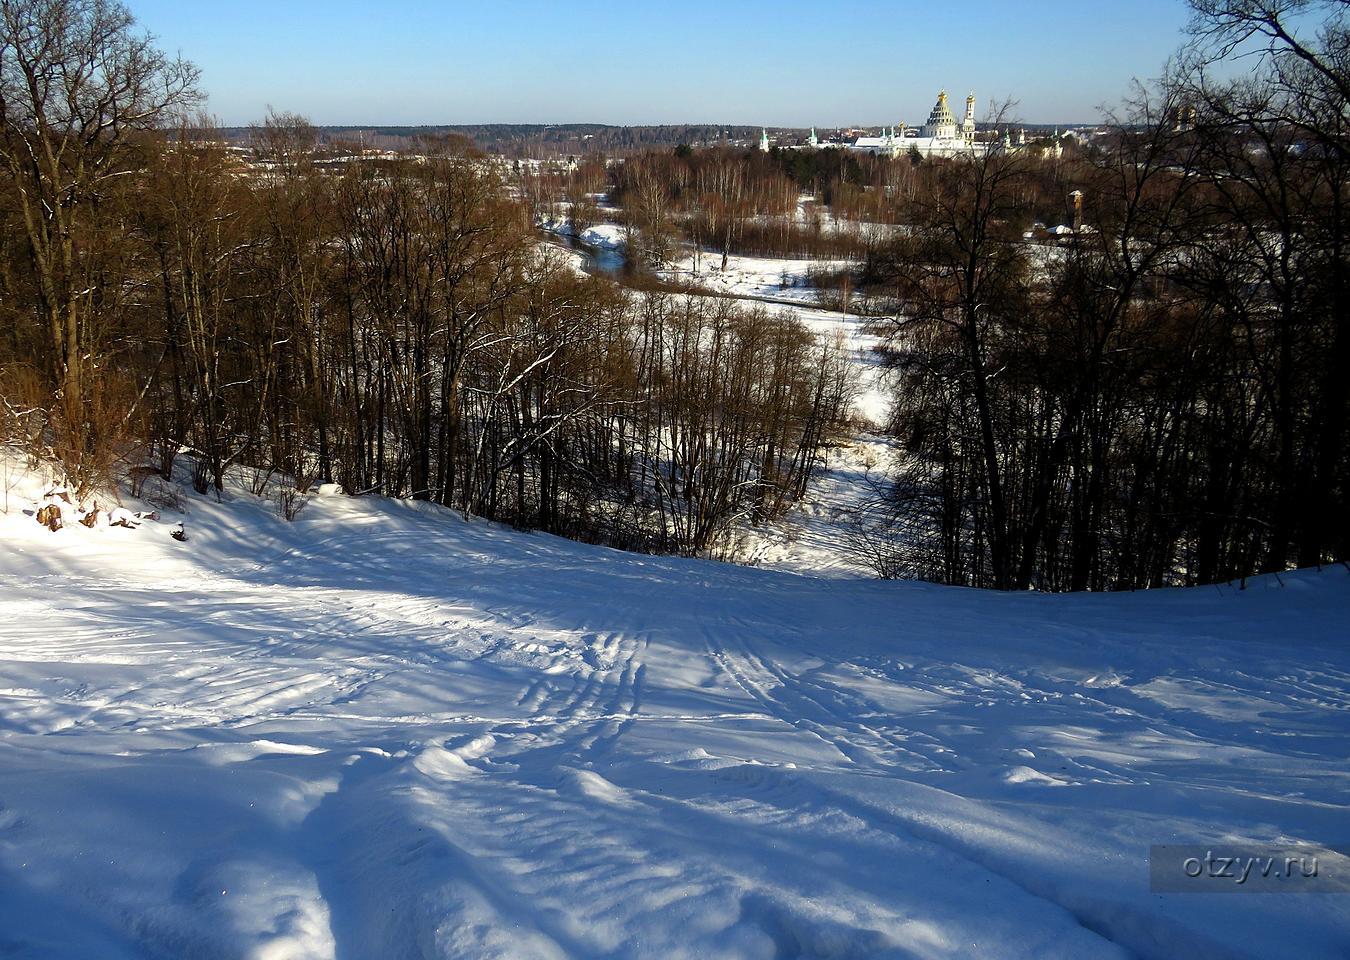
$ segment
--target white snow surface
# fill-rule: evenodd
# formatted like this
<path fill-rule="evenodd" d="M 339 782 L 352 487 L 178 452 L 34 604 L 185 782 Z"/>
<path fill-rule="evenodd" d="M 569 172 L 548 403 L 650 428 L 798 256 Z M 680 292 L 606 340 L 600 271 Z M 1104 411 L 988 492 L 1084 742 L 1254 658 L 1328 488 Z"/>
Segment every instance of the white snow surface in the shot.
<path fill-rule="evenodd" d="M 704 249 L 698 257 L 698 272 L 694 271 L 695 260 L 693 251 L 686 249 L 679 259 L 658 273 L 670 280 L 691 281 L 704 288 L 737 297 L 762 298 L 808 306 L 819 304 L 818 290 L 809 284 L 811 268 L 837 269 L 852 265 L 848 260 L 816 260 L 735 255 L 728 257 L 726 270 L 721 270 L 721 252 Z"/>
<path fill-rule="evenodd" d="M 875 571 L 867 565 L 850 539 L 855 525 L 868 522 L 868 509 L 876 505 L 887 487 L 894 443 L 881 435 L 867 433 L 827 448 L 801 500 L 794 504 L 784 516 L 758 526 L 746 526 L 740 531 L 742 547 L 738 557 L 742 562 L 767 568 L 786 570 L 819 577 L 850 578 L 876 576 Z"/>
<path fill-rule="evenodd" d="M 575 238 L 587 246 L 603 251 L 620 251 L 626 246 L 626 229 L 618 224 L 606 222 L 591 226 L 578 233 L 573 224 L 568 219 L 545 220 L 540 223 L 541 228 L 549 232 Z"/>
<path fill-rule="evenodd" d="M 186 493 L 187 511 L 131 529 L 69 527 L 53 535 L 24 513 L 22 482 L 0 518 L 0 956 L 18 958 L 510 958 L 1344 957 L 1350 949 L 1350 898 L 1334 895 L 1149 894 L 1149 843 L 1343 841 L 1350 823 L 1350 574 L 1338 567 L 1220 587 L 1113 595 L 1004 595 L 910 583 L 823 579 L 702 561 L 642 557 L 463 520 L 439 507 L 323 492 L 290 524 L 236 487 L 223 502 Z M 181 518 L 188 542 L 168 536 Z"/>

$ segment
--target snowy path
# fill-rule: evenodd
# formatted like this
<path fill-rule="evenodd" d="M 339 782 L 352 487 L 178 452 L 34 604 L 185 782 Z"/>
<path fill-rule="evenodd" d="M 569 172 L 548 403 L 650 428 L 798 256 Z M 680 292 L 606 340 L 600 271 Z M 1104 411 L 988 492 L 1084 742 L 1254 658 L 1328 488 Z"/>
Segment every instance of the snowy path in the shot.
<path fill-rule="evenodd" d="M 821 580 L 704 562 L 633 556 L 459 520 L 433 507 L 321 496 L 289 526 L 244 496 L 224 506 L 193 497 L 187 546 L 169 540 L 164 523 L 130 531 L 48 533 L 16 513 L 0 520 L 0 957 L 908 957 L 1345 956 L 1350 937 L 1347 896 L 1150 895 L 1145 861 L 1150 843 L 1345 839 L 1350 797 L 1350 575 L 1340 568 L 1227 588 L 1117 596 L 1006 596 L 912 584 Z"/>

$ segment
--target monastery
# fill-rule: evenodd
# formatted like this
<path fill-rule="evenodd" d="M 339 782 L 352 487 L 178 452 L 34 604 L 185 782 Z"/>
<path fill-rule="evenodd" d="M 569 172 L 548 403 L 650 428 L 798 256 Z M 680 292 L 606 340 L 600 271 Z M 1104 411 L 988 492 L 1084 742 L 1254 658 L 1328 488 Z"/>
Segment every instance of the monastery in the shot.
<path fill-rule="evenodd" d="M 967 155 L 985 153 L 990 144 L 976 140 L 975 97 L 972 92 L 966 99 L 964 118 L 958 123 L 951 110 L 945 90 L 940 92 L 926 123 L 920 128 L 917 135 L 912 134 L 903 123 L 884 131 L 882 136 L 857 138 L 850 148 L 856 150 L 895 157 L 915 150 L 923 157 Z"/>

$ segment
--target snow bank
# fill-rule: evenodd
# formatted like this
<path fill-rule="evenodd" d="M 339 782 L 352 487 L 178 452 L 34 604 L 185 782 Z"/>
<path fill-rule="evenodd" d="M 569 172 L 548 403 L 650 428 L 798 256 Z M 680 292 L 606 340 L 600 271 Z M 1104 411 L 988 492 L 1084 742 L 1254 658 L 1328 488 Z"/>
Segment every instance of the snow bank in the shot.
<path fill-rule="evenodd" d="M 567 219 L 543 221 L 540 225 L 542 229 L 561 236 L 574 237 L 584 245 L 603 251 L 617 252 L 623 250 L 626 244 L 624 228 L 618 224 L 604 223 L 589 227 L 578 233 L 572 223 Z"/>

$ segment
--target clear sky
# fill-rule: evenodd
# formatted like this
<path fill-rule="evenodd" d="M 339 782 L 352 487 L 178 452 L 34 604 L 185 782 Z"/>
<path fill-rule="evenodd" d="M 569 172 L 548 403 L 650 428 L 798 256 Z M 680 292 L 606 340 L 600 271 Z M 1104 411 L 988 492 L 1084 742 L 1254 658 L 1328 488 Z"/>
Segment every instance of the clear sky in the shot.
<path fill-rule="evenodd" d="M 398 125 L 496 122 L 729 123 L 780 126 L 922 123 L 940 86 L 959 101 L 974 89 L 982 115 L 991 98 L 1018 100 L 1020 120 L 1045 123 L 1095 120 L 1101 104 L 1118 102 L 1132 79 L 1154 77 L 1179 43 L 1188 14 L 1183 0 L 891 0 L 606 0 L 210 0 L 124 0 L 143 26 L 200 66 L 211 112 L 225 125 L 240 125 L 261 119 L 268 105 L 306 115 L 317 124 Z"/>

